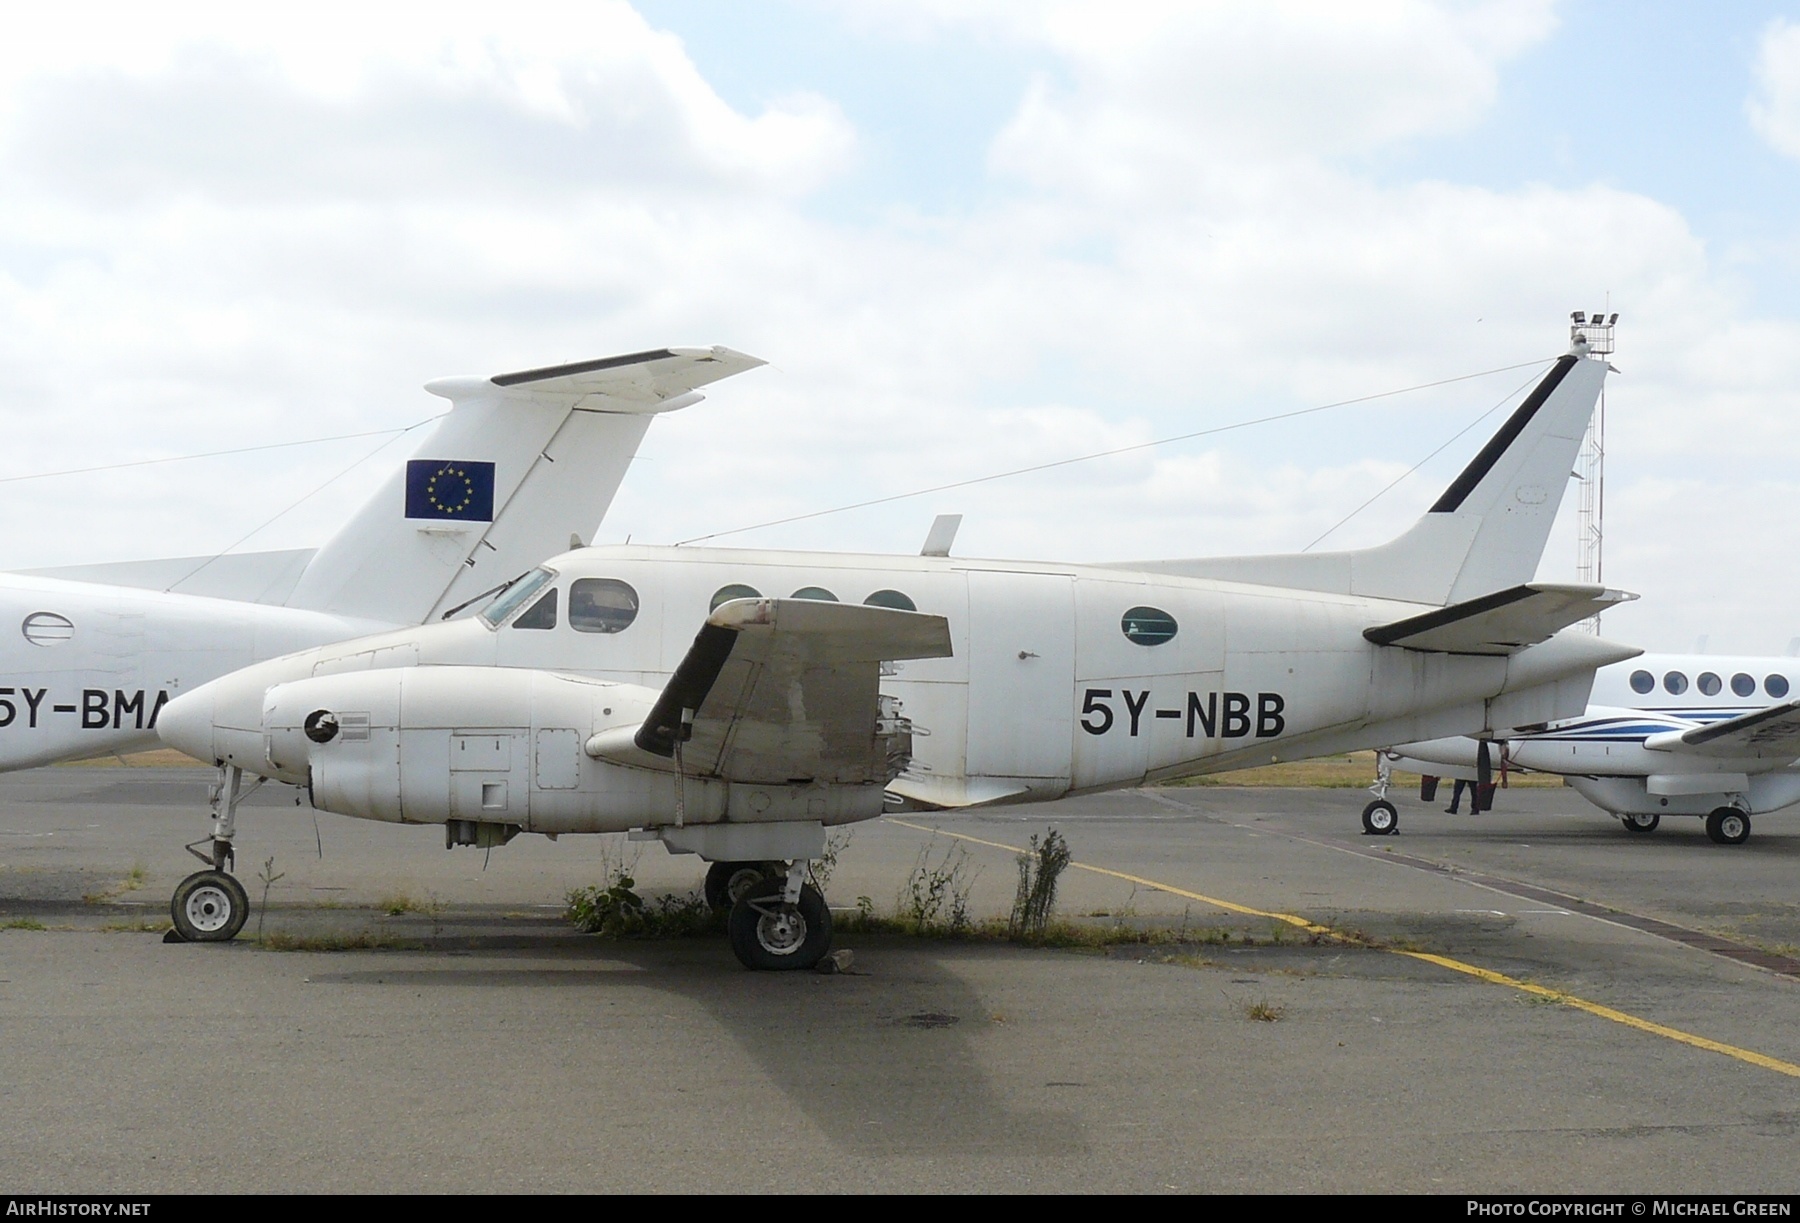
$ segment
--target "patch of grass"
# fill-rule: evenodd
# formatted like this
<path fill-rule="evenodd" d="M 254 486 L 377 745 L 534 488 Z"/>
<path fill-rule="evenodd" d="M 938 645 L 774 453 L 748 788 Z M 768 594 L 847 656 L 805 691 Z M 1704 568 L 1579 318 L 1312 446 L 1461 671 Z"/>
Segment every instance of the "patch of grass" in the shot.
<path fill-rule="evenodd" d="M 262 949 L 285 952 L 332 952 L 370 950 L 422 950 L 422 943 L 364 931 L 350 934 L 296 935 L 280 932 L 269 933 L 257 943 Z"/>
<path fill-rule="evenodd" d="M 1364 788 L 1373 782 L 1376 770 L 1374 752 L 1364 751 L 1350 754 L 1276 763 L 1249 768 L 1190 777 L 1161 783 L 1174 787 L 1203 786 L 1309 788 Z M 1533 788 L 1555 788 L 1563 785 L 1560 774 L 1524 774 L 1508 772 L 1508 787 Z M 1396 771 L 1392 775 L 1394 787 L 1402 792 L 1409 788 L 1417 794 L 1419 775 Z"/>
<path fill-rule="evenodd" d="M 444 906 L 442 902 L 428 895 L 424 901 L 403 892 L 384 897 L 377 902 L 377 908 L 389 916 L 400 916 L 410 913 L 417 913 L 428 916 L 435 916 L 441 912 Z"/>
<path fill-rule="evenodd" d="M 933 863 L 930 843 L 922 848 L 897 904 L 901 919 L 911 933 L 959 937 L 971 930 L 973 924 L 967 901 L 978 871 L 970 870 L 971 858 L 960 843 L 951 842 L 937 861 Z"/>
<path fill-rule="evenodd" d="M 10 929 L 36 931 L 44 931 L 48 929 L 43 923 L 31 918 L 13 918 L 0 923 L 0 929 Z"/>
<path fill-rule="evenodd" d="M 681 896 L 664 895 L 649 903 L 637 893 L 635 879 L 620 865 L 612 866 L 606 884 L 572 890 L 566 894 L 565 915 L 578 930 L 613 939 L 665 939 L 723 934 L 726 914 L 713 912 L 701 894 L 693 893 Z"/>
<path fill-rule="evenodd" d="M 110 886 L 83 895 L 83 902 L 89 904 L 98 904 L 105 903 L 120 895 L 142 889 L 148 880 L 149 873 L 144 863 L 138 859 L 123 877 Z"/>
<path fill-rule="evenodd" d="M 172 924 L 167 918 L 157 920 L 141 919 L 134 921 L 105 923 L 99 928 L 103 932 L 138 933 L 161 933 L 170 929 Z"/>
<path fill-rule="evenodd" d="M 1285 1013 L 1285 1008 L 1271 1003 L 1265 998 L 1249 1005 L 1245 1009 L 1247 1018 L 1260 1022 L 1276 1022 L 1282 1019 Z"/>

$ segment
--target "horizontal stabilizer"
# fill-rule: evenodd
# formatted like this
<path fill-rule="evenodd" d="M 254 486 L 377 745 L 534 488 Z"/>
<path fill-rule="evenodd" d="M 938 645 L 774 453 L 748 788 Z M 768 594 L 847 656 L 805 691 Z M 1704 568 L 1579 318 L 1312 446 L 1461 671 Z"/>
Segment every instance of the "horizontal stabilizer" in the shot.
<path fill-rule="evenodd" d="M 882 661 L 950 656 L 952 650 L 948 622 L 940 616 L 875 607 L 796 599 L 742 599 L 724 603 L 710 616 L 634 738 L 638 749 L 666 758 L 674 754 L 686 710 L 692 716 L 691 735 L 683 746 L 685 772 L 766 785 L 818 781 L 842 784 L 886 783 L 891 772 L 878 687 Z"/>
<path fill-rule="evenodd" d="M 707 348 L 668 348 L 495 375 L 490 378 L 453 377 L 434 380 L 425 387 L 429 392 L 454 400 L 494 397 L 554 401 L 579 410 L 652 414 L 692 403 L 687 394 L 716 381 L 767 364 L 762 360 L 719 345 Z"/>
<path fill-rule="evenodd" d="M 290 550 L 92 564 L 20 571 L 27 575 L 272 605 L 283 605 L 315 553 L 313 549 Z"/>
<path fill-rule="evenodd" d="M 1638 596 L 1596 585 L 1530 583 L 1366 630 L 1363 637 L 1375 644 L 1429 652 L 1499 656 L 1509 655 L 1549 639 L 1558 631 L 1614 605 Z"/>
<path fill-rule="evenodd" d="M 1682 731 L 1668 731 L 1648 736 L 1644 742 L 1645 749 L 1723 758 L 1791 759 L 1800 757 L 1800 700 L 1794 700 L 1710 724 Z"/>

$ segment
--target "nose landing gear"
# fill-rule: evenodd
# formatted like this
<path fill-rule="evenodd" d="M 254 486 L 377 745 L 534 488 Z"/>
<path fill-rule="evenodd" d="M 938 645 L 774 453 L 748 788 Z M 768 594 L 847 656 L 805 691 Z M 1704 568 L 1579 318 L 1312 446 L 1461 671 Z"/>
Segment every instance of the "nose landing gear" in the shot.
<path fill-rule="evenodd" d="M 221 765 L 219 779 L 214 783 L 208 800 L 214 822 L 210 837 L 188 845 L 186 849 L 209 867 L 182 880 L 173 893 L 170 910 L 173 926 L 168 941 L 191 942 L 228 942 L 240 932 L 250 913 L 246 890 L 229 872 L 234 863 L 235 812 L 238 804 L 263 783 L 259 776 L 245 786 L 241 768 Z"/>

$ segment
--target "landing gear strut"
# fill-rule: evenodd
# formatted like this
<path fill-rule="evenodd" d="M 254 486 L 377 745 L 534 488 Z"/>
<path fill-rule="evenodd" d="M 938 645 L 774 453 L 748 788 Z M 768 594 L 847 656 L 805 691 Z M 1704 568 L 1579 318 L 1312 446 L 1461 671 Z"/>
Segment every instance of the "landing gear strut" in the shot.
<path fill-rule="evenodd" d="M 234 863 L 235 812 L 239 803 L 263 783 L 260 777 L 245 785 L 241 768 L 221 765 L 218 779 L 212 787 L 208 802 L 213 816 L 211 836 L 186 846 L 187 850 L 210 868 L 188 876 L 176 888 L 170 904 L 174 941 L 197 942 L 231 941 L 247 921 L 249 910 L 247 892 L 229 872 Z"/>
<path fill-rule="evenodd" d="M 1362 822 L 1365 835 L 1390 835 L 1396 832 L 1398 827 L 1398 810 L 1386 797 L 1391 784 L 1392 766 L 1386 754 L 1378 749 L 1376 753 L 1377 777 L 1370 790 L 1376 799 L 1365 807 L 1362 813 Z"/>
<path fill-rule="evenodd" d="M 832 932 L 831 915 L 820 892 L 805 882 L 808 864 L 804 859 L 789 863 L 783 874 L 748 885 L 731 906 L 727 928 L 732 949 L 744 966 L 754 970 L 811 969 L 823 959 L 830 947 Z"/>
<path fill-rule="evenodd" d="M 714 862 L 706 874 L 703 891 L 708 906 L 715 911 L 728 911 L 749 888 L 768 880 L 784 880 L 788 867 L 782 862 Z"/>

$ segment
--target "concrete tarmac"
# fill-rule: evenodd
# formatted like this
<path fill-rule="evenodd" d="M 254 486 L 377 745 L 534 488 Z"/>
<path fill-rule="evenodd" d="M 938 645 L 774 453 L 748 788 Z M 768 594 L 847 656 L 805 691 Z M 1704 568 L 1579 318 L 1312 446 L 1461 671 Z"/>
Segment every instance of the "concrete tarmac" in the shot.
<path fill-rule="evenodd" d="M 1752 1193 L 1800 1191 L 1800 980 L 1733 955 L 1784 965 L 1800 951 L 1800 818 L 1767 817 L 1743 847 L 1712 846 L 1694 820 L 1631 836 L 1566 790 L 1503 791 L 1500 811 L 1457 818 L 1403 799 L 1401 836 L 1357 836 L 1362 791 L 1172 788 L 861 825 L 841 848 L 827 891 L 834 908 L 905 906 L 910 877 L 946 876 L 978 916 L 1006 913 L 1017 881 L 1011 847 L 1055 825 L 1075 851 L 1058 911 L 1092 925 L 1155 926 L 1182 942 L 1078 952 L 894 936 L 843 935 L 856 971 L 838 976 L 745 973 L 721 939 L 613 943 L 574 933 L 559 915 L 563 894 L 626 864 L 646 894 L 695 888 L 703 867 L 614 837 L 521 838 L 494 852 L 442 848 L 441 832 L 315 815 L 272 786 L 241 808 L 238 875 L 266 907 L 232 945 L 164 945 L 168 893 L 196 865 L 179 847 L 204 835 L 205 772 L 60 767 L 0 778 L 0 1177 L 9 1192 L 362 1191 L 1300 1191 Z M 273 951 L 255 942 L 261 933 L 361 950 Z M 1265 915 L 1291 915 L 1351 937 L 1344 941 Z"/>

